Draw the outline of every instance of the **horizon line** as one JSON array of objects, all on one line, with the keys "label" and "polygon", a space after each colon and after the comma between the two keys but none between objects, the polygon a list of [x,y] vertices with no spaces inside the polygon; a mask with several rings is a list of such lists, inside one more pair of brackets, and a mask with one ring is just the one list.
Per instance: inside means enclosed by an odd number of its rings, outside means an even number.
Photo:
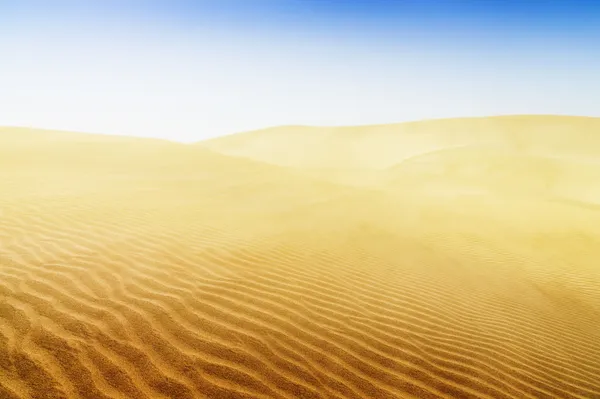
[{"label": "horizon line", "polygon": [[399,122],[356,124],[358,125],[323,125],[291,124],[273,125],[261,128],[244,130],[208,138],[203,140],[183,141],[160,137],[146,136],[138,136],[126,134],[95,132],[46,127],[19,125],[0,125],[0,131],[7,128],[14,129],[26,129],[50,132],[55,132],[88,135],[108,136],[118,138],[159,140],[177,144],[190,145],[201,143],[225,137],[242,134],[274,129],[289,128],[306,128],[310,129],[331,128],[357,128],[378,127],[394,125],[416,124],[429,122],[440,121],[476,119],[488,119],[514,117],[556,117],[586,119],[600,119],[600,116],[568,114],[519,114],[497,114],[478,116],[469,116],[441,117],[425,119],[418,119]]}]

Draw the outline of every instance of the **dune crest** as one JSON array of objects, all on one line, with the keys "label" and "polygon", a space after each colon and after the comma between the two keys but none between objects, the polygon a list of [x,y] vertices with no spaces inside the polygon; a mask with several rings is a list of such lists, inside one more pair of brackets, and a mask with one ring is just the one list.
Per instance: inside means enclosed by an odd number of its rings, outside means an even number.
[{"label": "dune crest", "polygon": [[600,189],[600,118],[549,116],[508,116],[441,120],[385,126],[334,128],[292,127],[245,133],[188,145],[165,141],[0,127],[0,398],[111,398],[600,398]]}]

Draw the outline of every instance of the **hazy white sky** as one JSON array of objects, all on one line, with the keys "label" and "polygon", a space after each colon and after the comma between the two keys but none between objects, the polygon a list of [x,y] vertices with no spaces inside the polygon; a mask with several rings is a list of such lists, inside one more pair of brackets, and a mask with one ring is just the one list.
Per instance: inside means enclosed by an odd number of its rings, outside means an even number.
[{"label": "hazy white sky", "polygon": [[[491,19],[484,23],[465,11],[451,10],[426,20],[419,13],[421,25],[386,17],[385,10],[354,10],[352,15],[341,10],[304,9],[291,0],[281,0],[297,9],[276,9],[270,0],[224,1],[219,9],[200,1],[145,2],[107,0],[103,2],[0,0],[0,125],[10,125],[168,138],[173,140],[194,141],[225,134],[284,124],[339,125],[386,123],[427,118],[519,113],[550,113],[600,116],[600,44],[598,31],[579,30],[576,35],[564,35],[560,24],[547,31],[541,23],[529,32],[519,30],[519,20],[505,26]],[[386,1],[375,1],[373,7],[389,5]]]}]

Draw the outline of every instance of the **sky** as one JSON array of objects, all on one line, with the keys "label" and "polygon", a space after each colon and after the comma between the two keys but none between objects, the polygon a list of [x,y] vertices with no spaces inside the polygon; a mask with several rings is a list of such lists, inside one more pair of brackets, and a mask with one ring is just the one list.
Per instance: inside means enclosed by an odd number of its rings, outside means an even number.
[{"label": "sky", "polygon": [[600,1],[556,0],[229,0],[0,0],[0,125],[19,126],[162,138],[190,142],[232,133],[280,125],[358,125],[388,123],[435,118],[513,114],[559,114],[600,116]]}]

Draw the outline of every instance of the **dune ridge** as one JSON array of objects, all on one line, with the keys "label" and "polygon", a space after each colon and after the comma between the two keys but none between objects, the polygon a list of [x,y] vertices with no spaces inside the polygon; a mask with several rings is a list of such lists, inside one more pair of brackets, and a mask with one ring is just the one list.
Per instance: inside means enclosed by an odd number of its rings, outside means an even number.
[{"label": "dune ridge", "polygon": [[544,116],[515,116],[431,121],[388,126],[337,128],[288,127],[235,135],[189,145],[163,141],[0,127],[0,398],[524,398],[600,398],[600,215],[595,207],[600,197],[594,186],[600,171],[600,118]]}]

